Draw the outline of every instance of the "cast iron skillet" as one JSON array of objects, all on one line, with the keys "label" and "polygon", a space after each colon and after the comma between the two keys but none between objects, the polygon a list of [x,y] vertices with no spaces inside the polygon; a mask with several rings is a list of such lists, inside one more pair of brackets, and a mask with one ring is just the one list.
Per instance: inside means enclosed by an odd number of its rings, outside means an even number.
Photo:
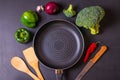
[{"label": "cast iron skillet", "polygon": [[38,59],[45,65],[51,68],[55,69],[56,75],[57,80],[61,80],[63,70],[71,67],[81,58],[84,48],[84,41],[81,31],[73,24],[67,21],[63,20],[54,20],[49,22],[48,22],[40,27],[36,33],[34,37],[33,44],[33,48],[34,46],[35,53]]}]

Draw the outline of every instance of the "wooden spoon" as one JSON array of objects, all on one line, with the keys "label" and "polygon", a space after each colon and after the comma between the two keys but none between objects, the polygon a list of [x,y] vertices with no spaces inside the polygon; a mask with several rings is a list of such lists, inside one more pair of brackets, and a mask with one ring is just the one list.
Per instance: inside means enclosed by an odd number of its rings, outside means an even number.
[{"label": "wooden spoon", "polygon": [[23,55],[24,55],[27,62],[36,72],[38,77],[40,80],[44,80],[43,76],[42,75],[40,69],[39,71],[38,63],[38,59],[35,54],[33,47],[30,47],[24,50],[23,51]]},{"label": "wooden spoon", "polygon": [[20,57],[14,57],[11,59],[11,63],[14,68],[22,72],[26,73],[30,76],[35,80],[41,80],[33,74],[28,68],[24,62]]}]

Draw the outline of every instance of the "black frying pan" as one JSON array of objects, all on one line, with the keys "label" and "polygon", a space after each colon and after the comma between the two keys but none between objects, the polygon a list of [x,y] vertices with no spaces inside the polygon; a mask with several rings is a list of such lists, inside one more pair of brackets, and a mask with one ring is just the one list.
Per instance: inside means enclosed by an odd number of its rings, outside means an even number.
[{"label": "black frying pan", "polygon": [[84,40],[82,34],[78,28],[73,24],[67,21],[63,20],[55,20],[48,22],[40,27],[36,33],[34,37],[34,41],[33,41],[35,53],[39,60],[45,65],[51,68],[55,69],[56,73],[56,74],[60,74],[57,76],[57,80],[61,80],[61,75],[60,75],[63,71],[63,69],[65,69],[69,68],[75,64],[80,58],[83,52],[84,46]]}]

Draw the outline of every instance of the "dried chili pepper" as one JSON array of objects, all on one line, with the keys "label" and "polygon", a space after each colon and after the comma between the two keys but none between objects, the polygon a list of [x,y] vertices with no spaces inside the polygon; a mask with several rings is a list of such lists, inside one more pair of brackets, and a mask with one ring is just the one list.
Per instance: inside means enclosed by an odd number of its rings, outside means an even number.
[{"label": "dried chili pepper", "polygon": [[89,56],[94,52],[97,46],[97,43],[99,42],[92,42],[88,48],[86,52],[86,54],[83,61],[84,61],[84,63],[88,60]]}]

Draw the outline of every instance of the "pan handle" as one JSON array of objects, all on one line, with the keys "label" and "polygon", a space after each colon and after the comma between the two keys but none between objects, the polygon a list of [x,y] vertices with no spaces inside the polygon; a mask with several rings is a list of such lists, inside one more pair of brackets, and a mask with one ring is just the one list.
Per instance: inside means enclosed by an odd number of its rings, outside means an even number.
[{"label": "pan handle", "polygon": [[62,80],[62,78],[63,70],[61,69],[55,69],[56,79],[58,80]]}]

